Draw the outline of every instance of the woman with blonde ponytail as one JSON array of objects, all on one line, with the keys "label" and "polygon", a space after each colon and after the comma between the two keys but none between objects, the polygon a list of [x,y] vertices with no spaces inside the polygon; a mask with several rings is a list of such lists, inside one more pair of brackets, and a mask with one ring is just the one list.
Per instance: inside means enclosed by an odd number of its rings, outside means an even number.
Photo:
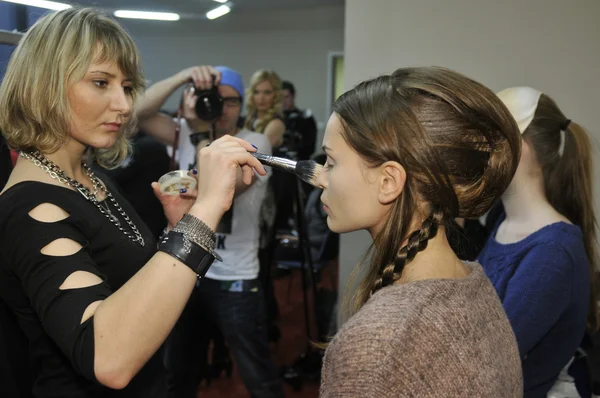
[{"label": "woman with blonde ponytail", "polygon": [[504,210],[478,259],[499,294],[518,341],[524,376],[525,397],[545,397],[552,387],[561,371],[570,361],[582,341],[586,327],[592,332],[598,328],[597,309],[593,279],[596,260],[595,219],[592,196],[592,166],[589,137],[583,128],[566,117],[557,105],[549,96],[529,87],[515,87],[503,91],[498,94],[517,122],[523,138],[523,147],[519,166],[514,178],[502,199]]},{"label": "woman with blonde ponytail", "polygon": [[321,397],[493,397],[522,398],[521,368],[515,338],[498,296],[479,264],[458,260],[447,239],[447,226],[455,217],[476,218],[487,212],[509,185],[518,164],[521,140],[517,125],[506,108],[493,92],[467,77],[443,68],[400,68],[392,74],[364,82],[337,99],[323,139],[323,148],[327,156],[325,169],[318,178],[329,229],[339,233],[365,229],[373,238],[372,248],[359,268],[364,277],[354,295],[355,311],[328,346],[323,363]]}]

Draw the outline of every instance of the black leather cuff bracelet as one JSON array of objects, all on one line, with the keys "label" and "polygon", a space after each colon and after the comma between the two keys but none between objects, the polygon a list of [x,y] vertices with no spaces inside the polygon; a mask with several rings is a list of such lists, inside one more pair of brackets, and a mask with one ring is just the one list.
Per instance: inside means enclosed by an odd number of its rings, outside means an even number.
[{"label": "black leather cuff bracelet", "polygon": [[206,273],[216,258],[221,261],[220,257],[216,254],[185,238],[184,234],[171,231],[161,240],[158,246],[158,250],[170,255],[184,263],[197,274],[198,278],[202,278]]}]

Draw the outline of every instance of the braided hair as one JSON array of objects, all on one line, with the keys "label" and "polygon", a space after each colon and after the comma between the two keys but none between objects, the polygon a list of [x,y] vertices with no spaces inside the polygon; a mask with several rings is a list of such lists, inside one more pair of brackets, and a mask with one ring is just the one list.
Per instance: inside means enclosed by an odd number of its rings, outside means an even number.
[{"label": "braided hair", "polygon": [[393,263],[383,266],[381,270],[381,277],[377,279],[373,287],[372,292],[373,293],[382,288],[390,285],[399,279],[406,265],[412,261],[418,253],[424,250],[428,246],[428,241],[437,235],[438,228],[443,223],[444,215],[439,206],[434,206],[434,209],[429,217],[424,220],[420,228],[410,234],[407,244],[400,249],[396,258]]}]

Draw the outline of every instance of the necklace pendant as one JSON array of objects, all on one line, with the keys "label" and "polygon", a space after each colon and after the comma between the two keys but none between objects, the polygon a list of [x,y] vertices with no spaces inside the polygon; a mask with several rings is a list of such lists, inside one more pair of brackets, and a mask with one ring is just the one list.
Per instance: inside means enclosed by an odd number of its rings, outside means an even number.
[{"label": "necklace pendant", "polygon": [[113,223],[119,227],[121,226],[121,224],[118,218],[109,210],[108,211],[108,215],[110,219]]}]

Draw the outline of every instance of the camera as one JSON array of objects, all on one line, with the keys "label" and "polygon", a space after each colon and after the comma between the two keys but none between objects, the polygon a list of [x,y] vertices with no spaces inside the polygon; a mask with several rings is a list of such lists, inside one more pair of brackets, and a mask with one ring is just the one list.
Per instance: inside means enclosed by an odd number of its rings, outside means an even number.
[{"label": "camera", "polygon": [[298,153],[303,144],[303,134],[301,133],[302,123],[302,114],[298,112],[292,112],[286,114],[285,122],[286,130],[283,135],[283,142],[279,149],[280,154],[291,159],[298,160]]},{"label": "camera", "polygon": [[197,100],[195,106],[195,111],[198,117],[203,120],[209,122],[213,122],[223,114],[223,101],[218,90],[218,86],[214,85],[214,75],[213,77],[213,86],[208,90],[199,90],[195,87],[194,89]]},{"label": "camera", "polygon": [[278,149],[279,154],[290,159],[295,160],[300,160],[298,157],[298,153],[302,145],[302,134],[297,131],[286,130],[283,135],[283,143]]}]

